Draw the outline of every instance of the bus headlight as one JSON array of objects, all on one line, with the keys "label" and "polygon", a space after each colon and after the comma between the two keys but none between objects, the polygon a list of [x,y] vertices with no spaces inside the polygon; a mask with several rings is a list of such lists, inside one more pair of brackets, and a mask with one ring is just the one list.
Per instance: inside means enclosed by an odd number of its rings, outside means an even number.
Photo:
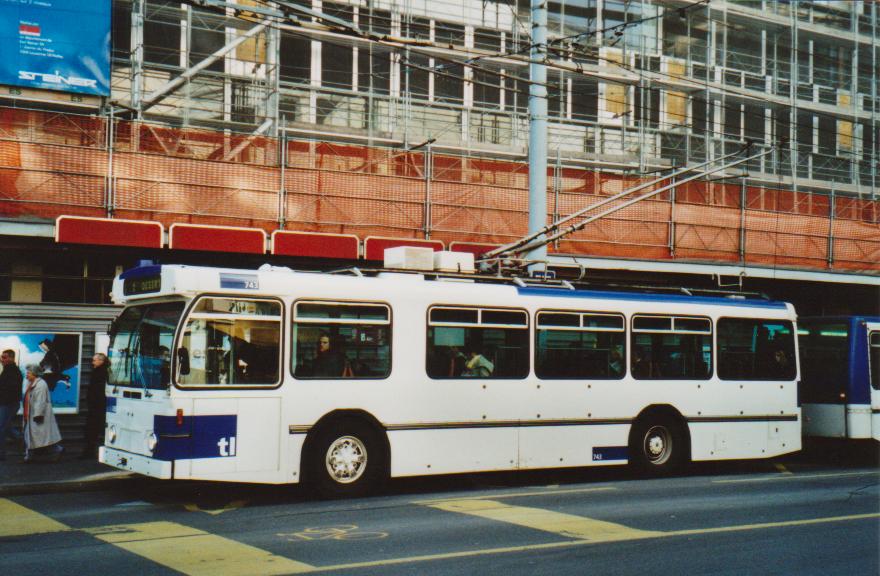
[{"label": "bus headlight", "polygon": [[110,425],[107,432],[107,438],[109,443],[115,443],[117,436],[117,429],[115,425]]},{"label": "bus headlight", "polygon": [[152,453],[154,452],[158,444],[158,439],[155,433],[151,432],[147,437],[147,446],[148,450]]}]

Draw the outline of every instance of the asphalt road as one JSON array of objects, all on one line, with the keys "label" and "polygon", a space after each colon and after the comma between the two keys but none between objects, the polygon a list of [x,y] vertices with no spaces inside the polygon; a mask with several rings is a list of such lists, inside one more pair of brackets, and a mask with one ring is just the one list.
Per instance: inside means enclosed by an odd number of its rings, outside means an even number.
[{"label": "asphalt road", "polygon": [[0,567],[5,575],[162,574],[223,575],[320,573],[361,575],[388,574],[555,574],[823,574],[869,575],[880,573],[880,492],[876,448],[848,453],[818,451],[781,460],[697,466],[681,477],[640,480],[622,468],[518,474],[464,476],[394,481],[382,495],[354,500],[320,501],[298,488],[141,481],[116,491],[32,495],[0,500]]}]

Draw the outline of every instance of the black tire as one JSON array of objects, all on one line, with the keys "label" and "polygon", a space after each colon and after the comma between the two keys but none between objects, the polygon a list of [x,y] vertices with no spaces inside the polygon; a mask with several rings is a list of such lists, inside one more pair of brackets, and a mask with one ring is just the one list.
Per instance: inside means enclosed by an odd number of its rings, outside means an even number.
[{"label": "black tire", "polygon": [[372,427],[356,419],[341,419],[319,429],[309,452],[309,483],[324,497],[358,496],[373,490],[387,475],[386,458],[384,445],[378,432]]},{"label": "black tire", "polygon": [[688,437],[683,425],[678,419],[662,414],[648,415],[639,418],[635,423],[630,434],[629,450],[630,454],[630,465],[641,473],[653,476],[665,476],[680,471],[689,460],[689,452]]}]

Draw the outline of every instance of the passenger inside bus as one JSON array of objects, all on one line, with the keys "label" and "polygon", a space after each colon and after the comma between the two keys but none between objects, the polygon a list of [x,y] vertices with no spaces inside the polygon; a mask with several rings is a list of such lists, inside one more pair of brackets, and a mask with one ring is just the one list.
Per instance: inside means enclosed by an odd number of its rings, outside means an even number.
[{"label": "passenger inside bus", "polygon": [[481,354],[476,350],[471,350],[463,371],[461,375],[464,377],[481,378],[486,378],[491,376],[495,368],[494,363]]},{"label": "passenger inside bus", "polygon": [[351,377],[351,369],[343,353],[332,347],[330,335],[325,332],[320,335],[318,342],[318,348],[312,366],[312,376],[317,377],[335,378],[344,377]]}]

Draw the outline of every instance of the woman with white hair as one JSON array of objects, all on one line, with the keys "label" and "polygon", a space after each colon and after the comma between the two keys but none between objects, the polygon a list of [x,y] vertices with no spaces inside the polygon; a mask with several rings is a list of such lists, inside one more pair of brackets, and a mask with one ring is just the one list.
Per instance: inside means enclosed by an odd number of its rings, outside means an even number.
[{"label": "woman with white hair", "polygon": [[24,463],[32,460],[36,451],[49,452],[51,461],[56,461],[60,459],[63,449],[60,443],[61,437],[53,411],[50,397],[48,384],[41,377],[41,368],[37,365],[31,364],[26,367],[26,377],[28,384],[24,394],[23,413],[25,448]]}]

